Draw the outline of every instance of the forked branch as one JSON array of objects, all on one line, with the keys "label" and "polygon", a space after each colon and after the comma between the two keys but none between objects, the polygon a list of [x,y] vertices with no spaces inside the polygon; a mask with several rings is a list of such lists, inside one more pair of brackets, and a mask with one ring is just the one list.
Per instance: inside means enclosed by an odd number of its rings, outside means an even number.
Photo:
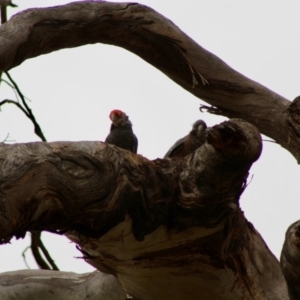
[{"label": "forked branch", "polygon": [[300,142],[294,130],[288,125],[288,110],[290,102],[263,86],[249,79],[232,69],[220,59],[200,46],[183,32],[172,22],[149,7],[135,3],[113,3],[98,1],[82,1],[49,8],[37,8],[28,10],[13,17],[0,28],[0,70],[8,70],[20,64],[29,58],[61,49],[75,47],[87,44],[98,43],[111,44],[122,47],[136,54],[160,70],[173,80],[191,93],[218,108],[220,112],[226,116],[245,119],[259,128],[260,132],[270,137],[292,153],[300,162]]}]

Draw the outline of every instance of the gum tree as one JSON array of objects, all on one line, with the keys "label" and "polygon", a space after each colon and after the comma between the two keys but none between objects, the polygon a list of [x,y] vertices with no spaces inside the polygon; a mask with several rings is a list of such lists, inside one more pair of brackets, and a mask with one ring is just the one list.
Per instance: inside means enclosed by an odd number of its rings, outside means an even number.
[{"label": "gum tree", "polygon": [[[212,113],[226,116],[231,119],[207,130],[207,142],[192,154],[182,159],[158,159],[153,161],[100,142],[66,142],[1,145],[0,201],[1,205],[0,216],[1,242],[6,244],[14,236],[21,239],[27,231],[48,231],[63,235],[77,243],[87,262],[103,272],[114,276],[109,278],[109,286],[120,283],[126,293],[137,299],[288,299],[287,287],[278,262],[251,223],[246,220],[239,206],[239,199],[245,188],[249,169],[261,152],[261,133],[269,136],[286,149],[299,161],[299,127],[298,98],[291,102],[233,70],[220,59],[200,46],[169,20],[150,8],[136,3],[114,3],[95,1],[84,1],[56,7],[27,10],[15,16],[0,27],[0,71],[7,71],[29,58],[59,50],[94,43],[112,44],[129,50],[157,68],[189,92],[207,102],[209,106],[202,107]],[[283,253],[282,265],[287,279],[296,265],[298,237],[295,224],[290,230]],[[106,288],[96,286],[94,281],[104,282],[93,275],[85,284],[96,293]],[[297,290],[292,290],[298,277],[288,280],[290,296],[297,299]],[[62,291],[54,288],[55,292],[64,293],[79,278],[69,274],[70,281]],[[12,286],[21,278],[10,274]],[[44,281],[43,293],[48,295],[49,283]],[[63,281],[65,273],[56,273],[59,282]],[[112,299],[116,285],[108,293],[107,299]],[[125,298],[121,290],[115,299]]]}]

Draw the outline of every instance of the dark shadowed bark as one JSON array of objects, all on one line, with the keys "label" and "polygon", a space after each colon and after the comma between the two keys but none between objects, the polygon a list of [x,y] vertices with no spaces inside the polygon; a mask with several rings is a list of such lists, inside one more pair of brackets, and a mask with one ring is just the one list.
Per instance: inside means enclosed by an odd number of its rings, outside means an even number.
[{"label": "dark shadowed bark", "polygon": [[208,129],[207,142],[193,154],[183,159],[150,160],[102,143],[90,142],[68,143],[33,143],[1,146],[1,190],[0,203],[1,207],[0,228],[2,242],[8,242],[12,236],[21,237],[29,230],[47,230],[65,234],[79,245],[87,261],[100,270],[113,274],[118,278],[126,292],[140,299],[194,299],[201,293],[201,299],[218,299],[221,295],[227,299],[286,299],[285,285],[278,263],[251,224],[246,221],[239,207],[239,198],[245,187],[249,168],[261,153],[261,138],[256,128],[244,121],[236,119]]}]

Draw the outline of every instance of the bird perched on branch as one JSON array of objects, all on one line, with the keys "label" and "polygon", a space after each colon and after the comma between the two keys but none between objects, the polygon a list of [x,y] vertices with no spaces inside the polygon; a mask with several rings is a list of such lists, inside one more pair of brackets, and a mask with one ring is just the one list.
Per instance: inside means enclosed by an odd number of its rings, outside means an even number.
[{"label": "bird perched on branch", "polygon": [[198,148],[206,142],[206,130],[207,126],[205,122],[202,120],[197,120],[193,125],[192,129],[189,134],[182,138],[177,141],[169,150],[165,155],[164,158],[180,157],[184,157],[192,153]]},{"label": "bird perched on branch", "polygon": [[112,122],[109,135],[106,137],[105,142],[116,146],[120,148],[128,150],[134,153],[137,153],[138,142],[137,138],[133,132],[132,128],[132,124],[127,115],[123,111],[119,110],[111,110],[109,117]]}]

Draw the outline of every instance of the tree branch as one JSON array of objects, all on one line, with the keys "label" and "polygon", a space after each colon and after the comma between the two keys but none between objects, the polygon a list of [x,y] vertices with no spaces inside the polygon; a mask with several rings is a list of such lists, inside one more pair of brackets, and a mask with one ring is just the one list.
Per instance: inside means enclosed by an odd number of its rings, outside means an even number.
[{"label": "tree branch", "polygon": [[[30,246],[33,256],[34,257],[36,262],[41,269],[48,270],[54,270],[58,271],[59,270],[57,266],[50,255],[48,251],[44,245],[41,239],[41,232],[39,231],[32,231],[31,234],[31,246]],[[42,252],[45,257],[47,261],[47,262],[44,260],[40,253],[41,250]],[[50,266],[48,264],[49,262]]]},{"label": "tree branch", "polygon": [[[214,299],[216,285],[222,287],[220,291],[224,299],[250,299],[259,295],[259,299],[286,299],[285,284],[276,258],[269,252],[260,236],[245,219],[239,207],[238,200],[245,187],[250,165],[259,157],[261,150],[261,138],[256,128],[242,120],[232,120],[209,129],[206,143],[193,154],[183,159],[170,159],[150,161],[142,157],[116,147],[98,142],[85,142],[71,143],[61,142],[45,144],[38,143],[0,146],[1,175],[0,180],[0,204],[2,208],[0,218],[0,236],[2,243],[8,242],[12,236],[23,237],[28,230],[48,230],[54,232],[65,232],[68,237],[79,245],[87,261],[98,269],[116,275],[126,292],[139,299],[168,299],[175,295],[185,299],[195,299],[195,295],[204,294],[203,299]],[[163,290],[157,286],[165,286],[172,281],[172,288]],[[189,283],[185,280],[188,273]],[[264,262],[260,262],[263,254]]]},{"label": "tree branch", "polygon": [[0,109],[1,107],[1,106],[7,103],[7,104],[11,104],[15,105],[29,118],[30,118],[28,114],[24,108],[20,105],[21,104],[13,100],[7,99],[6,99],[0,102]]},{"label": "tree branch", "polygon": [[28,10],[15,16],[0,28],[0,70],[7,70],[20,64],[26,59],[61,49],[74,47],[94,43],[102,43],[111,44],[122,47],[136,54],[154,66],[191,93],[218,108],[220,113],[231,118],[235,117],[242,118],[257,126],[262,133],[270,137],[293,154],[300,163],[300,143],[296,133],[288,123],[288,110],[290,102],[259,84],[249,79],[232,69],[221,60],[197,44],[169,20],[148,7],[135,3],[113,3],[97,1],[85,1],[72,3],[62,6],[34,9]]},{"label": "tree branch", "polygon": [[[49,254],[41,239],[41,232],[31,232],[31,245],[30,247],[34,258],[36,262],[41,269],[50,270],[51,268],[54,270],[59,270],[58,268]],[[21,91],[17,84],[12,78],[8,72],[5,72],[6,76],[7,76],[11,83],[11,84],[3,80],[1,80],[5,82],[17,92],[17,94],[21,99],[22,103],[25,108],[18,102],[11,100],[6,99],[0,102],[0,107],[5,104],[8,103],[16,105],[32,122],[34,126],[36,135],[43,141],[46,142],[46,139],[44,135],[31,110],[27,104],[25,97]],[[41,250],[51,267],[46,262],[41,255]],[[23,254],[25,255],[25,251]]]},{"label": "tree branch", "polygon": [[[25,97],[21,91],[17,84],[12,78],[8,72],[5,72],[6,75],[9,79],[20,98],[25,108],[26,109],[21,109],[32,122],[34,126],[34,131],[37,136],[43,141],[46,142],[46,139],[40,127],[40,126],[36,120],[34,115],[33,115],[32,111],[27,104]],[[18,104],[17,106],[20,108],[20,107]]]}]

